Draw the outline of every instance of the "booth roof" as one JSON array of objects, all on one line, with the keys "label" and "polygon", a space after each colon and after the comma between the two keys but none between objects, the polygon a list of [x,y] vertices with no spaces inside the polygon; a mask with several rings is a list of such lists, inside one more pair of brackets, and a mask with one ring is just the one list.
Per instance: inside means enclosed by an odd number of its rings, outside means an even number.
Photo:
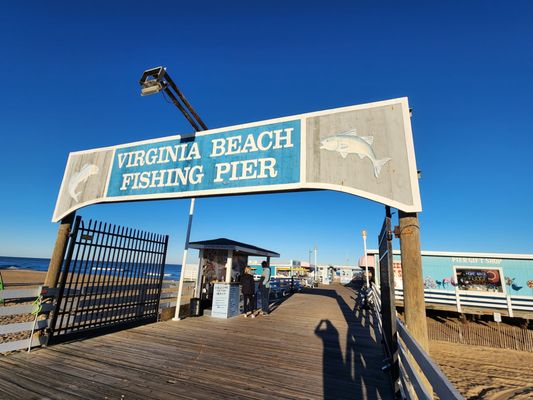
[{"label": "booth roof", "polygon": [[280,254],[273,251],[261,248],[248,244],[239,242],[225,238],[219,238],[217,239],[209,240],[192,242],[188,243],[190,248],[199,249],[205,249],[228,250],[238,251],[247,255],[252,256],[257,256],[280,257]]}]

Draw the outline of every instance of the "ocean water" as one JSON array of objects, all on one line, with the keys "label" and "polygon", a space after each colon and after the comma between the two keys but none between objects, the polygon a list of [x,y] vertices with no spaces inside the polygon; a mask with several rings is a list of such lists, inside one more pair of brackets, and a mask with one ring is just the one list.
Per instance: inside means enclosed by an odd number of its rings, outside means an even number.
[{"label": "ocean water", "polygon": [[[12,257],[0,256],[0,270],[10,269],[14,269],[42,271],[47,271],[50,259],[40,258],[32,258]],[[164,273],[165,279],[172,280],[178,280],[181,272],[181,265],[177,264],[166,264]],[[94,268],[92,272],[97,273],[116,269],[111,265],[107,265],[103,268]]]}]

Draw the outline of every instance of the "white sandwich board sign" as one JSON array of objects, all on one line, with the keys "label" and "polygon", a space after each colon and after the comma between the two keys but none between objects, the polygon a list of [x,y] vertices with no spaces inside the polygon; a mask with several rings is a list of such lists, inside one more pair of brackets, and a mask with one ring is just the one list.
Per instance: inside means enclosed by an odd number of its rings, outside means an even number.
[{"label": "white sandwich board sign", "polygon": [[298,115],[215,129],[184,135],[177,135],[108,147],[70,153],[52,220],[56,222],[77,209],[97,203],[242,194],[249,193],[323,189],[339,191],[363,197],[408,212],[420,212],[421,206],[414,149],[407,97]]}]

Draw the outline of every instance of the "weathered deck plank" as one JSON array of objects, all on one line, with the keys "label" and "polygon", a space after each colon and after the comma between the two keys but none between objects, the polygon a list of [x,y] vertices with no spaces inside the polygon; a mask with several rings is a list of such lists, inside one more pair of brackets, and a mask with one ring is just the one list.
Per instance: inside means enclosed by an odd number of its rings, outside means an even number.
[{"label": "weathered deck plank", "polygon": [[332,286],[294,295],[275,307],[271,315],[253,319],[240,317],[224,320],[207,317],[157,323],[85,340],[57,345],[28,354],[17,354],[0,360],[0,398],[21,398],[30,399],[45,398],[123,399],[302,399],[387,399],[392,397],[388,377],[380,371],[383,355],[373,318],[355,307],[356,295],[352,289],[339,286]]}]

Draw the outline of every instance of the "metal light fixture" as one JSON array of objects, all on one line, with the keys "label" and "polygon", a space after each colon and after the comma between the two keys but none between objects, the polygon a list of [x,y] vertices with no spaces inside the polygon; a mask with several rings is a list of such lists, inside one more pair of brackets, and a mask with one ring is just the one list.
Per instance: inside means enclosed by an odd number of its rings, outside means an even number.
[{"label": "metal light fixture", "polygon": [[168,83],[164,79],[166,72],[166,68],[162,67],[157,67],[144,71],[144,72],[139,82],[141,87],[141,96],[151,95],[160,92],[168,86]]},{"label": "metal light fixture", "polygon": [[142,85],[141,92],[141,96],[144,96],[153,94],[158,93],[163,90],[166,85],[166,84],[153,80],[149,80]]}]

